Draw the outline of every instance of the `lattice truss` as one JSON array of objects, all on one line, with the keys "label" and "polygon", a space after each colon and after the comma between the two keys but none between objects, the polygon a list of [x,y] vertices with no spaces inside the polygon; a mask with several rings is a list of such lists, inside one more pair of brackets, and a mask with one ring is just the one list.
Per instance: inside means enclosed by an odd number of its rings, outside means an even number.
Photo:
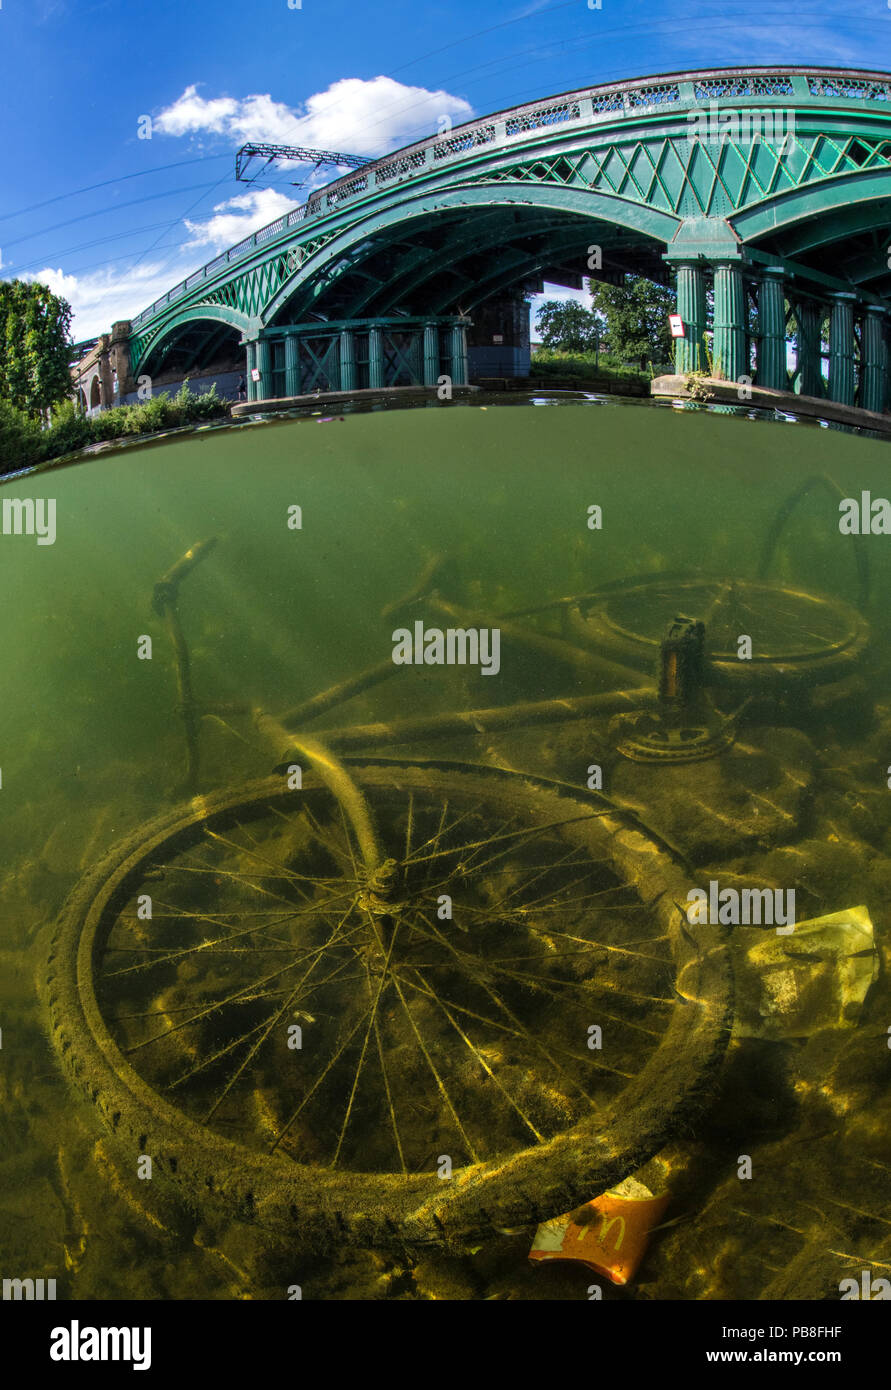
[{"label": "lattice truss", "polygon": [[335,233],[331,232],[301,244],[280,249],[269,259],[202,296],[197,302],[203,304],[214,304],[231,308],[252,318],[260,315],[266,306],[276,295],[284,283],[294,275],[310,257],[314,255],[332,239]]},{"label": "lattice truss", "polygon": [[648,141],[618,141],[573,152],[521,160],[504,168],[472,177],[470,183],[555,183],[618,196],[680,216],[725,216],[765,199],[818,182],[868,170],[891,168],[891,141],[879,135],[833,136],[794,129],[780,136],[735,141],[731,135],[719,140],[720,126],[713,140],[674,136]]},{"label": "lattice truss", "polygon": [[[342,232],[344,228],[339,228],[337,234],[333,231],[313,238],[303,243],[281,248],[267,260],[252,267],[210,290],[185,295],[172,306],[174,315],[187,308],[196,310],[203,306],[213,305],[232,309],[248,318],[258,317],[287,280],[293,277],[302,266],[334,237]],[[155,324],[148,333],[131,338],[131,359],[134,363],[142,361],[146,350],[159,333],[167,333],[167,324]]]}]

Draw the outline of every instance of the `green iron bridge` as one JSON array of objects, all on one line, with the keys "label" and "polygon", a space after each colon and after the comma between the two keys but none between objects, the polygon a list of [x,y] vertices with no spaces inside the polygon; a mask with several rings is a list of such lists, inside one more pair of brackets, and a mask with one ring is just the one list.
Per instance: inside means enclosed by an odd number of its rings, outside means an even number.
[{"label": "green iron bridge", "polygon": [[197,375],[227,347],[244,354],[249,399],[257,401],[314,392],[468,380],[468,330],[487,305],[551,280],[580,286],[584,275],[616,282],[629,272],[677,286],[676,372],[698,371],[882,411],[889,401],[888,315],[891,304],[891,73],[773,67],[689,72],[587,88],[496,113],[411,145],[335,180],[298,207],[204,265],[112,335],[129,353],[127,380],[178,370]]}]

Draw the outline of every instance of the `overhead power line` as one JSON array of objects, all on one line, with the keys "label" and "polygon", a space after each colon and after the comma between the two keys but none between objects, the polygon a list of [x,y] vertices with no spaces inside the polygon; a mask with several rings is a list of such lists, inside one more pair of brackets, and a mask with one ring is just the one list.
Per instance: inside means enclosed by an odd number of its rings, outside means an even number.
[{"label": "overhead power line", "polygon": [[95,191],[130,180],[198,163],[206,163],[217,159],[228,158],[228,154],[217,154],[177,161],[164,165],[158,165],[126,174],[121,174],[94,184],[68,191],[18,209],[0,215],[1,222],[39,209],[61,201],[67,201],[82,194]]}]

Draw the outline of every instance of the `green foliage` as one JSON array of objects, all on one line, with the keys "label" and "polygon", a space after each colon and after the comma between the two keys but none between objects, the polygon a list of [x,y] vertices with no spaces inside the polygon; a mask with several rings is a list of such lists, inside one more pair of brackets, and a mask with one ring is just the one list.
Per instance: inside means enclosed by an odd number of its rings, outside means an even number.
[{"label": "green foliage", "polygon": [[0,398],[31,417],[37,417],[70,394],[71,307],[66,301],[56,296],[43,284],[18,280],[0,281]]},{"label": "green foliage", "polygon": [[115,407],[92,417],[85,416],[71,398],[55,407],[50,425],[44,429],[35,421],[0,399],[0,474],[63,456],[98,442],[144,435],[227,416],[230,404],[218,395],[215,384],[203,394],[192,394],[186,381],[174,398],[165,393],[138,404]]},{"label": "green foliage", "polygon": [[42,457],[43,439],[39,424],[7,401],[0,399],[0,471],[9,472],[35,464]]},{"label": "green foliage", "polygon": [[707,362],[707,372],[710,377],[714,377],[717,373],[716,363],[713,357],[711,345],[708,334],[703,332],[702,339],[704,356]]},{"label": "green foliage", "polygon": [[191,394],[187,389],[189,382],[185,381],[177,399],[181,399],[185,391],[188,399],[189,422],[197,422],[216,418],[223,414],[229,414],[230,404],[218,395],[215,381],[208,390],[200,394]]},{"label": "green foliage", "polygon": [[74,400],[69,399],[54,408],[50,428],[42,434],[44,448],[51,439],[53,448],[53,455],[61,455],[78,450],[93,442],[92,423],[81,410]]},{"label": "green foliage", "polygon": [[592,297],[592,309],[574,301],[546,301],[540,309],[537,321],[544,349],[579,355],[601,351],[601,358],[608,364],[635,364],[643,371],[670,370],[673,354],[668,315],[676,310],[674,288],[656,284],[642,277],[627,275],[619,286],[588,280],[587,285]]},{"label": "green foliage", "polygon": [[617,286],[590,280],[588,286],[593,302],[592,315],[601,321],[603,342],[610,355],[622,361],[638,363],[643,370],[649,361],[661,370],[663,363],[667,370],[674,357],[668,316],[675,311],[675,291],[673,287],[659,285],[642,277],[629,275]]},{"label": "green foliage", "polygon": [[590,352],[564,352],[542,347],[535,351],[531,359],[530,374],[535,377],[550,378],[576,378],[580,383],[593,380],[648,380],[648,375],[617,360],[609,354]]},{"label": "green foliage", "polygon": [[705,403],[714,400],[715,394],[713,390],[707,383],[707,375],[703,372],[692,372],[685,377],[685,384],[692,400]]},{"label": "green foliage", "polygon": [[541,336],[543,349],[573,353],[594,352],[598,348],[601,331],[600,321],[585,306],[575,301],[548,300],[538,309],[537,326]]}]

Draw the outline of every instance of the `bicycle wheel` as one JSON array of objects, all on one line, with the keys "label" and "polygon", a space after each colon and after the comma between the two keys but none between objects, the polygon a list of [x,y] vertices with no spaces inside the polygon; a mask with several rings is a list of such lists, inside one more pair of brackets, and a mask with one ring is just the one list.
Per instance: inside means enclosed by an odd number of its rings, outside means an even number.
[{"label": "bicycle wheel", "polygon": [[[853,607],[838,599],[779,584],[669,575],[640,580],[630,579],[614,586],[611,593],[570,606],[565,619],[572,638],[640,669],[655,669],[667,625],[681,613],[705,621],[709,679],[713,684],[729,686],[739,691],[778,689],[799,681],[810,685],[836,681],[854,669],[869,639],[868,623]],[[750,659],[740,660],[736,652],[740,635],[751,636],[754,649]]]},{"label": "bicycle wheel", "polygon": [[278,776],[195,800],[152,823],[117,848],[74,889],[60,917],[43,979],[53,1040],[70,1078],[92,1101],[128,1156],[151,1155],[155,1173],[178,1184],[198,1210],[210,1205],[322,1245],[337,1237],[372,1243],[450,1241],[558,1214],[583,1202],[647,1160],[702,1103],[727,1041],[731,1004],[726,950],[715,928],[689,927],[680,909],[689,880],[656,839],[603,801],[513,774],[366,759],[349,771],[371,806],[390,859],[371,877],[363,869],[348,820],[331,791],[311,774],[292,792]]}]

